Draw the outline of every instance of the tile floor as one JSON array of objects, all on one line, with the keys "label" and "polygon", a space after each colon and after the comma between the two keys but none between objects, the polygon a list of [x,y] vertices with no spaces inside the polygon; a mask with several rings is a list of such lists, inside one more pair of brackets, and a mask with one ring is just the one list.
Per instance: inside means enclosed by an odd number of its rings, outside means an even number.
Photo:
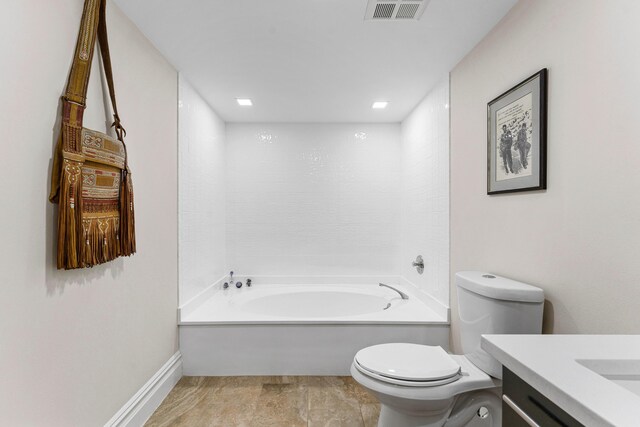
[{"label": "tile floor", "polygon": [[367,392],[350,377],[183,377],[147,422],[146,427],[182,426],[197,427],[204,426],[245,427],[321,427],[376,427],[380,409],[376,399]]}]

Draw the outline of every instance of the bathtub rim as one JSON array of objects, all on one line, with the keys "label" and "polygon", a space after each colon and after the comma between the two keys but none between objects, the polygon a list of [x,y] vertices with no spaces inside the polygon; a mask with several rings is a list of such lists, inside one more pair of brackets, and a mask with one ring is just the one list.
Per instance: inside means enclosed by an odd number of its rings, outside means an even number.
[{"label": "bathtub rim", "polygon": [[[350,318],[321,318],[291,319],[275,318],[216,320],[187,320],[199,307],[216,294],[223,291],[222,285],[228,276],[223,276],[192,299],[178,308],[178,326],[235,325],[340,325],[450,325],[450,309],[426,293],[420,290],[412,283],[401,276],[256,276],[248,275],[246,276],[238,276],[237,280],[244,282],[249,276],[258,285],[336,285],[340,284],[359,285],[371,285],[380,282],[387,282],[391,284],[399,284],[408,290],[409,294],[425,305],[436,315],[437,319],[421,320],[405,320],[390,319],[378,320]],[[233,288],[229,292],[234,292]]]}]

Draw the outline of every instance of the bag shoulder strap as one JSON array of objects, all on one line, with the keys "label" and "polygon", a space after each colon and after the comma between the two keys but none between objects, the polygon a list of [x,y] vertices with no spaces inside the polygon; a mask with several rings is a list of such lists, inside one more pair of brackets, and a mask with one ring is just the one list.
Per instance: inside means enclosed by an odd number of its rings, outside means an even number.
[{"label": "bag shoulder strap", "polygon": [[107,0],[102,0],[98,30],[98,38],[103,65],[108,86],[113,111],[114,121],[111,126],[115,128],[115,131],[119,140],[123,142],[126,131],[121,124],[117,108],[116,98],[114,85],[110,55],[107,32],[106,17],[106,6]]},{"label": "bag shoulder strap", "polygon": [[63,121],[71,122],[72,125],[82,127],[82,114],[86,106],[86,97],[91,68],[97,37],[100,45],[100,51],[115,119],[111,127],[115,127],[117,138],[122,142],[126,133],[121,124],[117,108],[107,33],[106,16],[106,0],[85,0],[84,8],[75,52],[65,94],[63,100],[70,105],[65,106],[63,117]]},{"label": "bag shoulder strap", "polygon": [[101,0],[85,0],[83,12],[75,51],[64,98],[68,102],[79,104],[84,108],[86,100],[86,95],[94,49],[97,29],[97,25],[99,18]]}]

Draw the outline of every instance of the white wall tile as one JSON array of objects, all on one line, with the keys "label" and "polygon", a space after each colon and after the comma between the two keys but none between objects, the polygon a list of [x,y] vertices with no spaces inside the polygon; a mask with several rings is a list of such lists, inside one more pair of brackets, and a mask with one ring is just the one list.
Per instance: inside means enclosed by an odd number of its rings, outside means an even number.
[{"label": "white wall tile", "polygon": [[[449,82],[446,78],[430,92],[401,125],[402,135],[402,181],[401,262],[402,275],[445,305],[449,306],[449,125]],[[410,264],[419,253],[423,257],[425,264],[424,273],[420,276]]]},{"label": "white wall tile", "polygon": [[179,300],[182,305],[222,276],[226,270],[225,145],[225,124],[184,78],[180,75],[179,84],[179,281]]},{"label": "white wall tile", "polygon": [[[353,274],[400,274],[398,263],[400,218],[400,127],[396,124],[227,124],[227,254],[230,267],[242,274],[314,275]],[[365,133],[366,139],[356,138],[359,133]]]},{"label": "white wall tile", "polygon": [[[225,126],[185,82],[181,80],[180,175],[180,251],[181,303],[187,300],[229,270],[249,275],[402,275],[445,304],[449,305],[448,268],[449,257],[448,214],[448,81],[436,87],[401,125],[395,124],[229,124]],[[421,277],[409,265],[418,253],[424,257],[427,268]]]}]

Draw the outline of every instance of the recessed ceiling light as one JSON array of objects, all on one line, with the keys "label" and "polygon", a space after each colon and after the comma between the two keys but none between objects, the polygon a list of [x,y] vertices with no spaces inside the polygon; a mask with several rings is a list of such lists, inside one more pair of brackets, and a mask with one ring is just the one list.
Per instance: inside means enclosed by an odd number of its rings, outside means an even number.
[{"label": "recessed ceiling light", "polygon": [[252,106],[253,104],[251,99],[247,98],[236,98],[238,105],[243,106]]},{"label": "recessed ceiling light", "polygon": [[388,103],[387,101],[377,101],[372,104],[372,108],[375,109],[383,109],[387,107]]}]

